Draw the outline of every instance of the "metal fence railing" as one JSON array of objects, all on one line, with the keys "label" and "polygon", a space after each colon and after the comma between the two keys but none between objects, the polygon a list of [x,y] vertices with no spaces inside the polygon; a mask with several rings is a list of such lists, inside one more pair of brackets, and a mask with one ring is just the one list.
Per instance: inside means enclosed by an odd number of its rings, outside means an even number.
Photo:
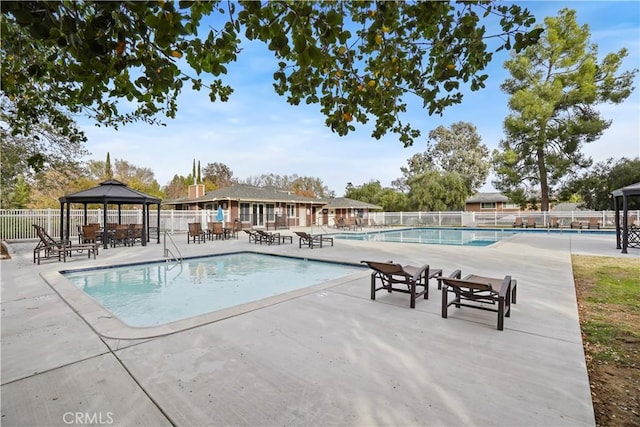
[{"label": "metal fence railing", "polygon": [[[365,219],[372,225],[397,226],[429,226],[448,227],[458,226],[469,227],[512,227],[516,217],[533,218],[537,227],[548,227],[552,218],[556,218],[560,226],[567,227],[574,221],[588,222],[590,218],[597,218],[604,228],[615,228],[615,211],[581,211],[559,212],[519,211],[521,212],[369,212]],[[31,224],[39,224],[52,236],[60,236],[60,209],[19,209],[17,210],[0,210],[0,240],[19,240],[36,239],[37,235]],[[166,231],[171,234],[187,232],[189,222],[199,222],[205,225],[210,221],[215,221],[216,211],[204,210],[194,211],[160,210],[160,233]],[[75,236],[79,227],[84,223],[84,209],[72,209],[70,213],[70,235]],[[133,223],[142,223],[142,211],[138,209],[120,211],[120,222],[128,224]],[[89,209],[87,213],[87,223],[98,223],[102,225],[104,218],[103,209]],[[107,210],[107,222],[118,222],[118,209]],[[151,210],[150,215],[150,226],[155,227],[157,219],[157,211]],[[640,219],[640,210],[629,211],[629,218]],[[234,219],[225,218],[226,222]],[[315,223],[319,224],[320,216]]]}]

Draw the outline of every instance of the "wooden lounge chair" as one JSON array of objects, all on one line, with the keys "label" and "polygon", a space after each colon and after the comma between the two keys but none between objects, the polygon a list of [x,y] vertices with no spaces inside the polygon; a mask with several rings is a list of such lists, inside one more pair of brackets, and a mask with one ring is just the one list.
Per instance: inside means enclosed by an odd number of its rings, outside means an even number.
[{"label": "wooden lounge chair", "polygon": [[32,224],[40,240],[34,250],[34,263],[40,264],[41,259],[48,259],[54,256],[58,256],[58,261],[66,261],[67,254],[70,258],[73,251],[81,252],[86,251],[90,259],[92,253],[95,258],[98,253],[98,249],[99,245],[96,243],[83,243],[75,245],[72,245],[70,241],[62,241],[53,239],[44,229],[44,228],[36,224]]},{"label": "wooden lounge chair", "polygon": [[522,228],[524,226],[522,217],[516,217],[514,222],[513,225],[514,228],[518,227]]},{"label": "wooden lounge chair", "polygon": [[[371,275],[371,300],[376,300],[375,295],[377,291],[383,289],[390,293],[393,291],[410,294],[410,307],[415,308],[416,299],[424,294],[424,299],[428,299],[429,290],[428,285],[431,278],[442,276],[442,269],[430,269],[429,265],[425,265],[418,267],[408,265],[402,266],[392,261],[387,262],[367,261],[361,261],[361,263],[367,264],[373,271]],[[376,288],[376,280],[380,280],[381,286]],[[394,287],[394,285],[403,285],[407,288]],[[419,293],[417,290],[418,286],[423,288]]]},{"label": "wooden lounge chair", "polygon": [[322,248],[324,242],[330,243],[333,247],[334,242],[332,237],[325,236],[321,234],[316,234],[314,235],[304,232],[295,231],[294,233],[299,237],[299,248],[302,248],[302,246],[307,246],[312,250],[315,246]]},{"label": "wooden lounge chair", "polygon": [[243,231],[248,235],[249,243],[256,243],[256,244],[261,242],[261,235],[255,231],[244,229]]},{"label": "wooden lounge chair", "polygon": [[578,229],[582,229],[583,226],[581,222],[579,221],[572,221],[570,225],[570,228],[574,229],[574,228]]},{"label": "wooden lounge chair", "polygon": [[549,228],[559,228],[560,226],[559,222],[557,217],[551,217],[550,220],[549,224]]},{"label": "wooden lounge chair", "polygon": [[[448,306],[454,305],[458,308],[466,307],[489,311],[497,312],[497,330],[504,330],[504,317],[510,317],[511,303],[516,304],[516,295],[517,281],[507,275],[503,279],[472,275],[461,278],[461,270],[456,270],[448,277],[442,277],[438,278],[442,286],[442,318],[448,318]],[[447,296],[451,293],[455,296],[450,302]]]},{"label": "wooden lounge chair", "polygon": [[274,244],[279,244],[282,242],[280,233],[267,232],[262,230],[256,230],[256,231],[260,236],[260,244],[265,243],[269,245]]},{"label": "wooden lounge chair", "polygon": [[188,223],[188,245],[191,239],[193,239],[194,244],[197,238],[198,243],[202,243],[206,242],[206,236],[204,231],[203,231],[200,223]]},{"label": "wooden lounge chair", "polygon": [[530,217],[528,219],[527,217],[526,228],[536,228],[536,222],[534,218]]},{"label": "wooden lounge chair", "polygon": [[587,224],[588,229],[600,229],[601,224],[600,220],[596,217],[590,217],[589,219],[588,226]]}]

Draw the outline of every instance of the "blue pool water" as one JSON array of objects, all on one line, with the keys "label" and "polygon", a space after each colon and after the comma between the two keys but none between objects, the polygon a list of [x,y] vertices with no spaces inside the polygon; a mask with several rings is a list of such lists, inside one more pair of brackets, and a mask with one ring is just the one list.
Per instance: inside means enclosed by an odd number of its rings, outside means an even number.
[{"label": "blue pool water", "polygon": [[63,273],[66,278],[102,305],[114,315],[130,326],[139,327],[155,326],[250,302],[346,276],[362,270],[362,268],[342,264],[314,261],[251,253],[237,253],[183,260],[182,264],[161,262]]},{"label": "blue pool water", "polygon": [[342,234],[332,236],[337,239],[389,242],[430,244],[451,245],[476,246],[487,246],[517,234],[515,232],[499,230],[470,230],[444,229],[410,228],[412,229],[393,230],[376,232],[352,234]]}]

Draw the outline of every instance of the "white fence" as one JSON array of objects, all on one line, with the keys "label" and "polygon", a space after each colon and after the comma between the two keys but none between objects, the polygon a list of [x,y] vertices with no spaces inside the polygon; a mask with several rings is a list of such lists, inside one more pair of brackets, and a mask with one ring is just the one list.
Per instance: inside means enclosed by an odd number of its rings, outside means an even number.
[{"label": "white fence", "polygon": [[[512,227],[517,216],[523,218],[525,223],[527,219],[532,218],[536,223],[536,227],[546,228],[550,223],[551,218],[557,218],[560,227],[569,227],[573,221],[588,222],[590,218],[597,218],[604,228],[615,228],[615,211],[568,211],[562,212],[521,211],[519,212],[373,212],[368,215],[369,223],[377,225],[392,226],[453,226],[476,227]],[[640,210],[628,212],[629,217],[640,218]]]},{"label": "white fence", "polygon": [[[19,210],[0,210],[0,240],[17,240],[38,239],[32,224],[37,224],[45,228],[48,234],[55,237],[59,237],[61,233],[60,226],[60,209],[48,209],[34,210],[23,209]],[[188,231],[188,223],[199,222],[206,225],[207,222],[215,220],[216,212],[208,210],[194,211],[160,210],[160,232],[166,230],[170,233],[184,232]],[[107,210],[107,222],[127,224],[135,223],[142,224],[142,210],[138,209],[130,210],[120,210],[120,221],[118,221],[118,210]],[[85,224],[83,209],[71,209],[70,214],[70,236],[76,236],[80,225]],[[103,225],[104,213],[103,209],[88,209],[86,223],[98,223]],[[149,213],[149,222],[151,227],[156,227],[158,211],[152,210]]]},{"label": "white fence", "polygon": [[[604,228],[613,228],[615,224],[615,211],[607,211],[535,212],[531,211],[514,212],[370,212],[367,218],[370,224],[389,226],[453,226],[476,227],[512,227],[516,217],[533,218],[537,227],[546,228],[552,218],[557,218],[560,225],[568,227],[574,221],[588,222],[590,218],[597,217]],[[37,239],[35,229],[30,225],[35,224],[42,225],[50,236],[60,236],[60,209],[44,209],[40,210],[0,210],[0,240],[16,240]],[[188,223],[193,222],[207,223],[215,220],[216,212],[208,210],[194,211],[160,210],[160,232],[167,231],[172,234],[188,232]],[[142,211],[138,209],[121,211],[119,222],[117,210],[107,210],[107,222],[134,223],[142,223]],[[77,235],[78,226],[84,224],[84,210],[79,209],[70,211],[70,236]],[[102,223],[104,220],[103,209],[87,209],[87,223]],[[157,220],[157,211],[150,210],[150,226],[155,227]],[[640,210],[628,212],[630,217],[640,218]],[[234,219],[225,218],[226,222]]]}]

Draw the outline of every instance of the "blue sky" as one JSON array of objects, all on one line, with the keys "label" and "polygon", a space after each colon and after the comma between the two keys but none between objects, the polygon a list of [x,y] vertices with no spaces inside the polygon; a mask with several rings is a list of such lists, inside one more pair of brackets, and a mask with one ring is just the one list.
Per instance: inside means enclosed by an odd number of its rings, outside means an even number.
[{"label": "blue sky", "polygon": [[[108,151],[112,159],[124,159],[137,166],[150,168],[161,186],[166,185],[175,174],[187,176],[191,171],[193,159],[199,160],[202,166],[215,162],[225,163],[239,180],[267,173],[319,177],[329,189],[342,196],[348,181],[357,186],[377,179],[385,187],[401,175],[400,169],[412,155],[426,150],[426,134],[440,125],[449,126],[456,121],[466,121],[475,125],[483,142],[492,151],[503,136],[502,123],[508,112],[508,96],[501,92],[499,86],[509,75],[502,67],[509,54],[498,52],[487,70],[489,77],[484,90],[466,93],[462,104],[451,107],[441,116],[429,116],[419,108],[412,109],[410,122],[421,129],[424,137],[405,149],[394,134],[378,140],[372,138],[370,126],[361,126],[344,138],[334,134],[327,128],[317,105],[292,106],[273,92],[272,75],[276,68],[276,61],[261,43],[244,44],[238,62],[228,67],[230,73],[223,79],[235,89],[228,103],[211,103],[206,91],[192,92],[187,88],[179,98],[179,112],[174,120],[163,118],[166,128],[139,123],[125,126],[118,130],[95,126],[88,120],[78,121],[88,138],[86,146],[91,153],[87,159],[104,160]],[[621,69],[640,68],[640,1],[613,2],[597,1],[532,1],[518,3],[533,12],[539,23],[547,16],[556,16],[563,6],[576,10],[578,23],[590,25],[591,42],[598,44],[600,56],[624,48],[630,52]],[[640,79],[636,77],[634,93],[620,105],[602,105],[598,109],[612,124],[599,141],[586,145],[584,151],[596,161],[614,157],[640,157]],[[494,191],[489,178],[481,191]]]}]

